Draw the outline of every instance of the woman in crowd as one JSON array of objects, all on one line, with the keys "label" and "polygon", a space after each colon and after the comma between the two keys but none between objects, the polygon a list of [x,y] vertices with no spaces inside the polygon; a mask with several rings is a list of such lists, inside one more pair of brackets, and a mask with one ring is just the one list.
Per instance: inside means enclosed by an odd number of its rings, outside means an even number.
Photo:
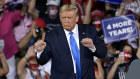
[{"label": "woman in crowd", "polygon": [[128,44],[126,44],[122,47],[121,47],[120,51],[121,51],[119,54],[118,58],[117,59],[113,65],[112,66],[108,74],[107,79],[120,79],[124,78],[125,79],[126,71],[127,73],[130,64],[133,59],[134,55],[134,51],[132,46]]}]

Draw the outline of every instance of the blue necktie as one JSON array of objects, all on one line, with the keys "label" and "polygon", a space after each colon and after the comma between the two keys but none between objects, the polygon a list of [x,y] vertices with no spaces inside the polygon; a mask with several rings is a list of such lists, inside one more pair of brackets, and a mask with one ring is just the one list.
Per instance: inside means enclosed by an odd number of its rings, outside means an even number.
[{"label": "blue necktie", "polygon": [[76,79],[81,79],[81,71],[80,58],[80,53],[76,42],[73,36],[73,32],[68,33],[70,34],[70,45],[73,56],[75,62],[76,68]]}]

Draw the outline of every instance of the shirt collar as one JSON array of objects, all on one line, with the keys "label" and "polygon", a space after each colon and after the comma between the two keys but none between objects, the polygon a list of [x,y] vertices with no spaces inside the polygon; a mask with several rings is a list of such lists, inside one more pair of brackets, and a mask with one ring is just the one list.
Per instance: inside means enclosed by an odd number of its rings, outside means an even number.
[{"label": "shirt collar", "polygon": [[[76,24],[74,29],[72,31],[75,36],[75,34],[78,35],[78,25]],[[66,29],[64,29],[66,36],[70,34],[68,33],[71,32],[66,30]]]}]

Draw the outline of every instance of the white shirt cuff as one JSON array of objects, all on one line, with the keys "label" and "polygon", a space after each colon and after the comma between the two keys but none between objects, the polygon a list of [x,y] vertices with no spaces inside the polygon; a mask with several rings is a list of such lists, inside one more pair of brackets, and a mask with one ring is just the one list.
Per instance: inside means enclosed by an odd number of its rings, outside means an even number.
[{"label": "white shirt cuff", "polygon": [[93,52],[97,51],[96,50],[95,45],[94,48],[88,48]]},{"label": "white shirt cuff", "polygon": [[37,57],[39,60],[41,53],[44,51],[39,52],[38,53],[36,49],[35,48],[35,53],[37,53]]}]

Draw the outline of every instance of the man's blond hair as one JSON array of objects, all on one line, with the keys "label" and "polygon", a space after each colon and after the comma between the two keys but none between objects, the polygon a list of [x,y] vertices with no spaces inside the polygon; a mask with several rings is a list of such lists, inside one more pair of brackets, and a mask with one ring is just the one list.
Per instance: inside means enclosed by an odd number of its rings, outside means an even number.
[{"label": "man's blond hair", "polygon": [[75,11],[76,16],[78,16],[78,8],[75,6],[71,4],[65,4],[67,5],[63,5],[60,9],[59,15],[61,16],[61,13],[65,11],[73,11],[71,10]]}]

